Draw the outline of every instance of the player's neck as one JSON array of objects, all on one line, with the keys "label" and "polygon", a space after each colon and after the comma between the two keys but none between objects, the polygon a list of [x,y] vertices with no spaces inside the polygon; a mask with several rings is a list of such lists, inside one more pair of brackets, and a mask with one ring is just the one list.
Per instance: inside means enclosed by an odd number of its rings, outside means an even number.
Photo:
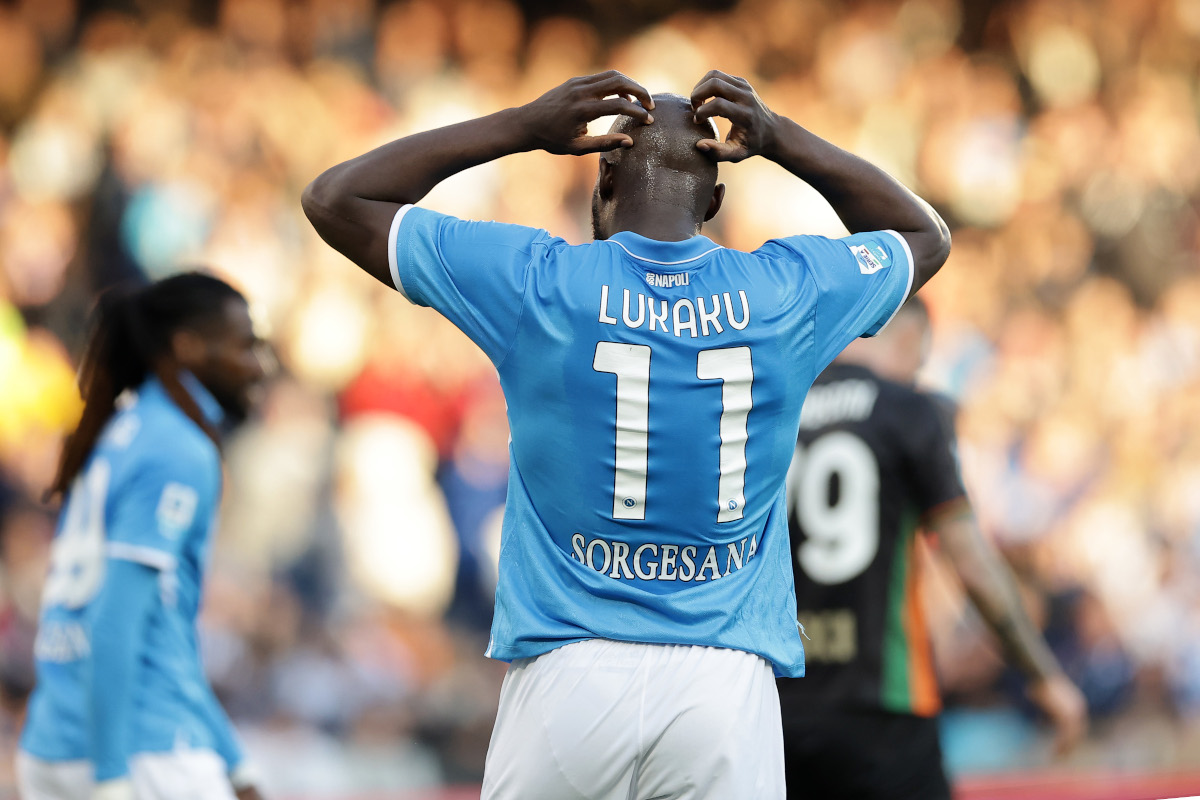
[{"label": "player's neck", "polygon": [[658,241],[684,241],[700,234],[701,225],[693,215],[678,207],[664,208],[649,208],[643,207],[626,214],[614,213],[611,233],[627,231]]}]

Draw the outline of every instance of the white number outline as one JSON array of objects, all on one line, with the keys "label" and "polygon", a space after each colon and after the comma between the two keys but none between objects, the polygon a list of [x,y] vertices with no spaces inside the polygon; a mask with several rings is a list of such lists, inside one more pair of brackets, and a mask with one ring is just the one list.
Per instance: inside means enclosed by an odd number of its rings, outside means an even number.
[{"label": "white number outline", "polygon": [[[613,491],[613,519],[644,520],[648,466],[649,388],[652,348],[645,345],[600,341],[596,347],[593,370],[616,375],[615,461]],[[747,432],[748,417],[753,405],[752,387],[754,374],[750,347],[740,347],[701,350],[697,355],[697,378],[703,381],[722,380],[722,409],[719,426],[720,436],[717,523],[738,521],[744,517]]]}]

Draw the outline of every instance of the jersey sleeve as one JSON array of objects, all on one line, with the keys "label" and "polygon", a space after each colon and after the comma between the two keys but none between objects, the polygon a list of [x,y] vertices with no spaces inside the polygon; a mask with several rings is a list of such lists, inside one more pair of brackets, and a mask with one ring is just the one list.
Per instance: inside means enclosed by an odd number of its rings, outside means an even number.
[{"label": "jersey sleeve", "polygon": [[156,571],[142,564],[119,560],[107,569],[103,586],[95,602],[89,641],[91,645],[91,679],[87,683],[87,714],[89,753],[96,782],[123,778],[129,771],[129,759],[133,752],[134,716],[139,657],[145,628],[159,585]]},{"label": "jersey sleeve", "polygon": [[132,468],[123,485],[116,488],[110,500],[111,510],[107,523],[107,556],[169,571],[174,568],[188,534],[197,524],[205,526],[218,501],[220,473],[215,450],[211,455],[197,450],[154,448]]},{"label": "jersey sleeve", "polygon": [[394,287],[413,303],[436,309],[484,350],[493,363],[500,364],[514,339],[521,314],[527,274],[538,250],[561,241],[542,230],[497,222],[467,221],[410,205],[402,207],[394,218],[389,239],[389,261]]},{"label": "jersey sleeve", "polygon": [[913,280],[913,260],[906,241],[897,233],[887,230],[859,233],[838,240],[817,236],[799,236],[773,240],[760,248],[760,253],[784,248],[803,262],[816,290],[815,321],[815,340],[821,369],[828,364],[855,338],[875,335],[889,322],[907,298]]},{"label": "jersey sleeve", "polygon": [[243,751],[231,721],[216,696],[201,669],[200,671],[200,682],[204,689],[204,712],[213,740],[215,751],[225,763],[227,772],[232,773],[243,765],[244,757]]},{"label": "jersey sleeve", "polygon": [[954,407],[946,401],[940,402],[929,394],[921,393],[915,396],[916,402],[906,421],[905,430],[908,436],[906,457],[913,463],[910,473],[915,483],[916,499],[919,511],[923,515],[949,502],[966,496],[958,463],[956,438],[954,430]]}]

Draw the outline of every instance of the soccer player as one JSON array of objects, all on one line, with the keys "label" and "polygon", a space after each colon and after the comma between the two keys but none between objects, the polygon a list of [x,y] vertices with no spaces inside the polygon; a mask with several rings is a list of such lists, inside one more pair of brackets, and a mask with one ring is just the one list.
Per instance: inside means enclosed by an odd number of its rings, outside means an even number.
[{"label": "soccer player", "polygon": [[201,273],[185,273],[133,291],[112,292],[103,296],[81,367],[80,383],[85,405],[80,424],[66,442],[52,491],[65,499],[52,549],[35,648],[37,684],[31,699],[17,763],[20,792],[24,800],[164,800],[181,797],[222,800],[257,798],[232,727],[202,673],[195,623],[221,488],[220,432],[246,416],[252,388],[264,375],[245,298],[225,282]]},{"label": "soccer player", "polygon": [[952,414],[938,398],[912,388],[928,335],[928,313],[919,298],[912,298],[879,338],[852,343],[814,383],[801,414],[799,442],[789,477],[790,522],[799,619],[807,634],[807,674],[802,680],[780,679],[789,798],[880,800],[949,800],[951,793],[943,768],[936,719],[940,704],[915,578],[916,538],[920,527],[936,536],[978,610],[1030,682],[1030,696],[1056,726],[1059,752],[1065,752],[1082,736],[1086,723],[1086,705],[1023,610],[1018,592],[1001,559],[977,528],[956,464]]},{"label": "soccer player", "polygon": [[[745,80],[710,71],[687,97],[651,94],[616,71],[572,79],[526,105],[396,141],[322,173],[304,192],[303,208],[321,236],[362,268],[415,303],[435,308],[470,336],[495,363],[506,396],[511,433],[511,467],[489,657],[510,661],[485,769],[483,798],[783,798],[784,786],[778,698],[772,671],[795,676],[804,668],[790,575],[784,484],[803,398],[812,379],[851,339],[880,330],[908,295],[933,275],[949,253],[948,229],[930,207],[882,171],[769,110]],[[575,247],[541,229],[459,219],[415,206],[437,182],[479,163],[538,148],[560,154],[602,153],[593,199],[594,241]],[[773,240],[751,253],[724,248],[699,233],[722,205],[717,163],[765,156],[823,193],[854,235],[840,240],[804,235]],[[586,123],[608,114],[619,116],[608,134],[588,136]],[[716,138],[715,115],[733,123],[724,142]]]}]

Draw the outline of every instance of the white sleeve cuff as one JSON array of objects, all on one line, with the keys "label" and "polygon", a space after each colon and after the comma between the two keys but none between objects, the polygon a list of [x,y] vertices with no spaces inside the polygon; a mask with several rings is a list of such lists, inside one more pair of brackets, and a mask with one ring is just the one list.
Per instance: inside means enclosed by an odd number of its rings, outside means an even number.
[{"label": "white sleeve cuff", "polygon": [[907,270],[907,278],[904,292],[895,308],[884,323],[872,336],[876,336],[883,331],[896,315],[906,302],[911,291],[915,272],[915,266],[914,259],[907,241],[895,231],[887,230],[885,232],[896,238],[901,245],[905,254]]},{"label": "white sleeve cuff", "polygon": [[171,554],[153,547],[117,541],[118,542],[107,542],[106,551],[108,557],[138,563],[165,572],[173,571],[176,566],[176,558]]},{"label": "white sleeve cuff", "polygon": [[388,261],[393,285],[405,298],[412,302],[404,288],[398,272],[397,238],[400,224],[404,216],[413,207],[410,203],[400,207],[394,217],[390,227],[388,239]]}]

